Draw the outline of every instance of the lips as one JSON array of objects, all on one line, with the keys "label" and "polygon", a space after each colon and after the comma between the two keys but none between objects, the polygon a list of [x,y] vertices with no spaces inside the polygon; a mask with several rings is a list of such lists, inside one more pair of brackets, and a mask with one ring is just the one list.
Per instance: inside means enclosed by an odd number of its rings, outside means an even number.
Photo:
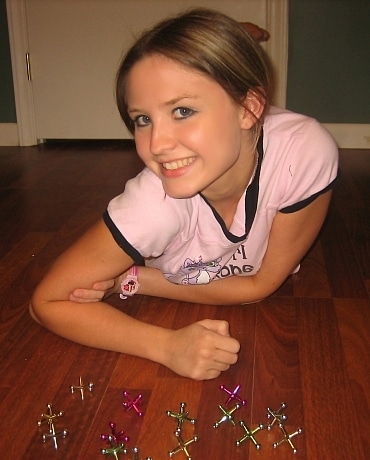
[{"label": "lips", "polygon": [[192,158],[188,158],[180,160],[169,162],[162,163],[163,168],[167,170],[175,170],[188,166],[194,162],[195,158],[193,156]]}]

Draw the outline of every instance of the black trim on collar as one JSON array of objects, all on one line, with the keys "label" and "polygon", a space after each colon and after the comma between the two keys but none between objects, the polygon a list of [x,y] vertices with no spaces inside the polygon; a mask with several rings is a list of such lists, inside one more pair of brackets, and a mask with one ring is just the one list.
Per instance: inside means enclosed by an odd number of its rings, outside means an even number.
[{"label": "black trim on collar", "polygon": [[261,167],[263,158],[263,129],[261,132],[257,145],[257,149],[258,155],[256,169],[253,180],[247,190],[246,194],[245,207],[246,221],[245,223],[246,235],[248,235],[254,221],[257,209],[259,192],[259,187]]},{"label": "black trim on collar", "polygon": [[257,209],[259,192],[259,183],[261,168],[263,157],[263,131],[262,129],[257,145],[257,149],[258,155],[256,169],[252,181],[248,187],[245,194],[245,234],[241,236],[236,236],[228,230],[223,220],[217,211],[200,192],[200,195],[211,209],[216,219],[220,225],[225,235],[231,242],[236,243],[244,241],[248,235],[254,221]]}]

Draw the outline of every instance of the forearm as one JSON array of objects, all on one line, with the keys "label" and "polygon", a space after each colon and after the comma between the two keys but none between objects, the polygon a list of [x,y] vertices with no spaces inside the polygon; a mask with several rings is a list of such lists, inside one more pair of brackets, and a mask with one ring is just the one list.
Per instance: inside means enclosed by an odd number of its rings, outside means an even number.
[{"label": "forearm", "polygon": [[180,375],[198,380],[215,378],[237,361],[240,343],[229,335],[229,324],[225,321],[204,319],[177,330],[167,329],[141,322],[102,302],[88,303],[76,303],[68,301],[54,301],[41,304],[37,303],[31,304],[30,311],[35,320],[52,331],[66,338],[88,346],[139,356],[164,365]]},{"label": "forearm", "polygon": [[171,331],[149,324],[141,322],[113,307],[103,302],[82,304],[68,301],[55,301],[42,304],[31,304],[30,311],[35,320],[48,329],[60,336],[80,344],[102,349],[143,357],[163,364],[168,338]]},{"label": "forearm", "polygon": [[234,276],[212,281],[208,284],[194,285],[180,285],[169,282],[159,270],[140,268],[139,275],[139,280],[141,283],[140,294],[190,302],[215,305],[239,304],[256,302],[261,300],[271,294],[278,288],[280,284],[271,284],[262,283],[257,275],[247,277],[239,276]]}]

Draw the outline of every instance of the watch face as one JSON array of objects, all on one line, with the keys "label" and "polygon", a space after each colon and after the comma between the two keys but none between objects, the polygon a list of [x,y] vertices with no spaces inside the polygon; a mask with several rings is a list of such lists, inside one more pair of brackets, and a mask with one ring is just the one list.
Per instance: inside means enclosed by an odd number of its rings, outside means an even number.
[{"label": "watch face", "polygon": [[140,286],[140,285],[136,276],[134,275],[129,275],[121,282],[121,286],[122,294],[120,294],[120,297],[124,299],[128,296],[133,296],[138,290]]}]

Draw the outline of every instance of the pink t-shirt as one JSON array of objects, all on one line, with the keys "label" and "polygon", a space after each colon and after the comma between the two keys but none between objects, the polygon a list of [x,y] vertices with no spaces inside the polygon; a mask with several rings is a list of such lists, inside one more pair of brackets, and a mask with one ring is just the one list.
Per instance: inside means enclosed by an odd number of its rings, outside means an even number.
[{"label": "pink t-shirt", "polygon": [[338,169],[338,151],[335,143],[326,130],[314,119],[277,108],[271,108],[265,120],[263,132],[258,145],[258,162],[255,174],[239,202],[233,223],[228,231],[221,218],[201,194],[188,199],[175,199],[165,195],[160,179],[146,168],[133,179],[127,182],[124,192],[109,203],[104,219],[116,241],[137,263],[157,268],[172,282],[180,284],[202,284],[231,275],[253,275],[258,271],[265,253],[272,222],[277,212],[293,212],[302,208],[333,185]]}]

